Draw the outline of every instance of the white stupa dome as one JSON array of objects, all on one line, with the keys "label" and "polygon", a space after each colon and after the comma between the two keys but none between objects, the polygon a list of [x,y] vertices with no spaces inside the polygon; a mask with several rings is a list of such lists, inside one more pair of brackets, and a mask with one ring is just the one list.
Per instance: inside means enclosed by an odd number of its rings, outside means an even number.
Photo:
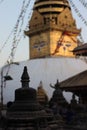
[{"label": "white stupa dome", "polygon": [[[29,86],[35,88],[36,90],[39,85],[40,81],[44,82],[43,83],[43,86],[47,93],[49,97],[49,99],[52,95],[53,90],[50,86],[49,84],[51,83],[53,86],[56,82],[58,78],[59,82],[60,82],[83,71],[87,69],[87,63],[84,61],[80,59],[74,58],[60,57],[58,58],[47,58],[39,59],[29,60],[21,62],[19,62],[19,65],[13,64],[11,64],[10,69],[8,74],[14,79],[6,82],[6,87],[4,89],[3,93],[4,103],[7,103],[9,101],[14,101],[14,95],[15,89],[21,87],[21,74],[22,76],[24,66],[27,66],[28,71],[30,78],[30,82]],[[7,67],[4,67],[3,71],[4,77],[8,69],[8,65]]]}]

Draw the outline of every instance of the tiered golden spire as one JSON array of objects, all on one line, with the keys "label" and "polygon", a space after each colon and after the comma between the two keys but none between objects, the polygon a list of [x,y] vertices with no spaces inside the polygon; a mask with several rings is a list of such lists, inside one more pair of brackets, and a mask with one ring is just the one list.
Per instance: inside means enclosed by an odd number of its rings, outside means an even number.
[{"label": "tiered golden spire", "polygon": [[67,56],[72,57],[74,56],[72,51],[73,51],[74,48],[78,46],[77,39],[78,34],[79,36],[80,30],[81,29],[77,29],[75,20],[74,19],[72,15],[70,6],[67,0],[48,0],[50,1],[44,0],[36,0],[35,5],[34,3],[34,8],[32,16],[30,21],[29,22],[29,31],[28,31],[24,33],[30,37],[30,59],[46,57],[50,57],[57,56],[55,57],[62,56]]}]

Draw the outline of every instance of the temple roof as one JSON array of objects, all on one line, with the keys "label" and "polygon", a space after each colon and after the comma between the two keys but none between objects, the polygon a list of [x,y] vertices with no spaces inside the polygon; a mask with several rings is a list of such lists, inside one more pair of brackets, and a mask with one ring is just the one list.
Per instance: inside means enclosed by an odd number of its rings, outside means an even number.
[{"label": "temple roof", "polygon": [[73,50],[73,53],[77,55],[82,55],[87,56],[87,43],[86,43],[84,44],[83,44],[77,47]]},{"label": "temple roof", "polygon": [[77,89],[79,86],[79,88],[82,87],[86,87],[87,90],[87,70],[84,71],[76,75],[65,80],[60,83],[60,87],[65,90],[69,90],[73,88]]},{"label": "temple roof", "polygon": [[84,44],[83,44],[75,48],[73,51],[83,50],[87,50],[87,43],[86,43]]}]

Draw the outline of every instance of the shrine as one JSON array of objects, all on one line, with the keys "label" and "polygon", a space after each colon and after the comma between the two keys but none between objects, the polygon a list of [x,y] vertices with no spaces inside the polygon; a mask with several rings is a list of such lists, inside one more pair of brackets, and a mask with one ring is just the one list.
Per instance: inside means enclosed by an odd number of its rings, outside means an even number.
[{"label": "shrine", "polygon": [[71,92],[78,96],[82,104],[86,104],[87,106],[87,70],[85,71],[84,71],[76,75],[65,80],[60,83],[60,87],[63,91],[64,90],[68,92]]},{"label": "shrine", "polygon": [[73,50],[73,53],[77,56],[87,56],[87,43],[83,44],[77,47]]},{"label": "shrine", "polygon": [[[63,95],[62,90],[74,93],[71,102],[71,104],[79,106],[75,99],[75,96],[78,96],[78,102],[82,105],[86,106],[87,104],[87,63],[80,59],[75,57],[79,55],[87,56],[87,44],[81,45],[78,42],[78,38],[77,38],[81,31],[81,29],[77,29],[76,22],[72,15],[71,8],[69,4],[68,0],[36,0],[34,5],[33,12],[31,18],[29,22],[28,30],[24,31],[24,33],[29,39],[29,60],[21,62],[16,66],[12,63],[7,65],[5,69],[3,69],[4,73],[2,79],[6,73],[10,73],[14,79],[11,83],[6,83],[7,87],[3,89],[3,103],[9,101],[13,100],[13,102],[9,102],[7,106],[6,115],[5,121],[3,121],[3,129],[10,130],[69,130],[86,130],[87,127],[84,121],[85,118],[87,123],[86,112],[83,108],[79,113],[78,111],[77,115],[76,120],[74,120],[75,125],[72,123],[68,125],[68,119],[66,123],[61,116],[64,117],[61,113],[62,113],[60,108],[64,108],[63,114],[64,115],[68,105],[69,105],[68,110],[71,110],[70,104],[67,103]],[[24,70],[21,79],[22,87],[19,88],[19,84],[21,73],[24,66]],[[29,84],[30,83],[30,79],[27,68],[29,68],[29,72],[32,78],[31,83],[34,88],[31,88]],[[56,78],[60,79],[54,85],[50,84],[50,83],[54,83]],[[48,95],[45,93],[42,82],[43,82]],[[56,104],[59,111],[54,111]],[[36,88],[39,82],[40,83],[37,90]],[[49,95],[50,102],[47,100]],[[83,123],[86,128],[80,128],[83,127]],[[14,97],[13,92],[15,92]]]},{"label": "shrine", "polygon": [[42,130],[49,130],[47,129],[54,130],[52,129],[56,130],[58,128],[60,130],[60,126],[61,127],[59,124],[61,120],[59,119],[55,120],[54,116],[50,109],[49,108],[46,112],[46,109],[39,104],[37,100],[37,94],[35,89],[30,87],[29,86],[30,79],[28,74],[27,72],[27,68],[25,65],[24,70],[21,78],[22,86],[22,87],[15,90],[15,99],[14,101],[7,110],[6,115],[6,120],[5,129],[8,130],[39,130],[39,129]]}]

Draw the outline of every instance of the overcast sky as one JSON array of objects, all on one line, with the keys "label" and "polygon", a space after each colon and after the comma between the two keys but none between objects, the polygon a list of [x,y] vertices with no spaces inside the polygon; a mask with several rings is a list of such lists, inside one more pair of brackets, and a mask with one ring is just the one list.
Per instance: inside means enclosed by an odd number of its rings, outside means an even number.
[{"label": "overcast sky", "polygon": [[[21,10],[23,0],[0,0],[1,1],[3,1],[0,4],[0,50],[1,50],[0,55],[0,66],[4,65],[6,62],[9,56],[12,46],[12,38],[10,37],[7,43],[6,41],[8,37],[11,33],[11,32],[14,27],[16,23]],[[16,61],[20,61],[27,60],[29,57],[29,44],[28,37],[22,37],[21,41],[19,43],[16,51],[15,58]],[[81,33],[85,43],[86,41],[87,43],[87,27],[83,22],[78,16],[77,14],[71,6],[73,18],[74,17],[76,20],[77,27],[82,29],[82,33]],[[85,7],[81,4],[81,0],[72,0],[74,4],[75,4],[77,8],[80,12],[83,17],[84,17],[86,21],[87,19],[87,8]],[[31,12],[33,5],[34,1],[32,0],[31,0],[30,5],[29,5],[27,10],[26,13],[25,18],[23,22],[23,26],[22,28],[23,30],[21,31],[24,31],[27,24],[29,20],[29,16]],[[4,43],[6,42],[6,45],[5,45],[4,49],[1,49]],[[28,1],[29,0],[26,0],[26,4]],[[84,1],[87,2],[87,0]]]}]

